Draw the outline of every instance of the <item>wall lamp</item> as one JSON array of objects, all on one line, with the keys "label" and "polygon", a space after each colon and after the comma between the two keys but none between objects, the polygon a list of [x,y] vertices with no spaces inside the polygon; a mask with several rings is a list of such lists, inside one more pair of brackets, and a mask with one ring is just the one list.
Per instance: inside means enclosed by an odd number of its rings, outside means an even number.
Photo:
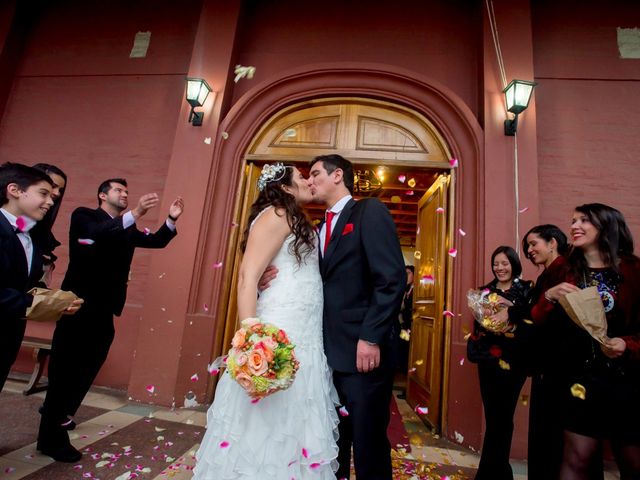
[{"label": "wall lamp", "polygon": [[201,126],[203,122],[204,112],[196,112],[194,109],[203,105],[208,95],[212,90],[211,88],[204,79],[196,78],[188,78],[186,80],[186,100],[191,106],[191,108],[188,121],[194,126]]},{"label": "wall lamp", "polygon": [[513,79],[502,92],[506,95],[505,96],[507,111],[514,114],[514,118],[505,120],[504,125],[504,133],[508,136],[514,136],[517,130],[518,119],[518,115],[527,108],[534,88],[538,84],[535,82]]}]

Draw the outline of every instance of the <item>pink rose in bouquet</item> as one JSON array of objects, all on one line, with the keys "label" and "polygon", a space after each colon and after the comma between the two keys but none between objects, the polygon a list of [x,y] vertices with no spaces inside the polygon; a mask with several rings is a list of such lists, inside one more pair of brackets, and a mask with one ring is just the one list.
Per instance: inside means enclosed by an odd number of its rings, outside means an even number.
[{"label": "pink rose in bouquet", "polygon": [[287,388],[292,384],[299,366],[295,353],[294,348],[284,331],[270,324],[266,324],[255,318],[251,318],[242,321],[242,327],[235,334],[232,341],[232,347],[229,351],[226,363],[228,372],[248,394],[252,399],[258,399]]}]

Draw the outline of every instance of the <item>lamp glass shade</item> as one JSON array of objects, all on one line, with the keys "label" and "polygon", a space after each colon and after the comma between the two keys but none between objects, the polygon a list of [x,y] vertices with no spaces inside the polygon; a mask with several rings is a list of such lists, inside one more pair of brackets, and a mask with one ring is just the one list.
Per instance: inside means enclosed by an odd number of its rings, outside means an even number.
[{"label": "lamp glass shade", "polygon": [[189,104],[193,107],[202,106],[211,90],[211,89],[207,83],[204,79],[194,78],[187,78],[186,99]]},{"label": "lamp glass shade", "polygon": [[518,80],[512,80],[509,84],[503,91],[505,95],[507,110],[517,115],[527,108],[530,100],[533,89],[537,83],[528,81]]}]

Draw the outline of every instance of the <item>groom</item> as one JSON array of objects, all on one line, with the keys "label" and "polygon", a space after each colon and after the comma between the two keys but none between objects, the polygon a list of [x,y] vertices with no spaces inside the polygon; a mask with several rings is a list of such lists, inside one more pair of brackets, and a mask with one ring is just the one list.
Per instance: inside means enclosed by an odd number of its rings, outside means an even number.
[{"label": "groom", "polygon": [[355,201],[352,197],[354,181],[353,165],[338,154],[315,157],[311,164],[309,183],[316,202],[326,204],[328,208],[325,220],[320,229],[320,268],[324,286],[324,342],[327,359],[334,372],[334,383],[342,404],[350,415],[341,418],[339,429],[339,467],[337,479],[349,478],[351,451],[353,445],[356,476],[359,480],[379,479],[390,480],[392,476],[390,446],[387,436],[394,370],[393,364],[391,328],[400,308],[406,282],[404,262],[395,227],[389,211],[378,199],[371,198]]}]

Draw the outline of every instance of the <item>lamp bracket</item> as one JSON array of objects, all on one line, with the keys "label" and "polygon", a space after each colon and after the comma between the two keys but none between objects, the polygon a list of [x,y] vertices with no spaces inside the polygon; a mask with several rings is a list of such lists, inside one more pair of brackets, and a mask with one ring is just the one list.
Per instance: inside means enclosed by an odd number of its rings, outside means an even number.
[{"label": "lamp bracket", "polygon": [[193,106],[190,111],[189,117],[188,121],[193,125],[191,126],[202,126],[204,114],[204,112],[196,112]]},{"label": "lamp bracket", "polygon": [[504,132],[505,136],[515,136],[517,130],[518,120],[518,114],[515,114],[513,119],[509,119],[505,120],[504,125]]}]

